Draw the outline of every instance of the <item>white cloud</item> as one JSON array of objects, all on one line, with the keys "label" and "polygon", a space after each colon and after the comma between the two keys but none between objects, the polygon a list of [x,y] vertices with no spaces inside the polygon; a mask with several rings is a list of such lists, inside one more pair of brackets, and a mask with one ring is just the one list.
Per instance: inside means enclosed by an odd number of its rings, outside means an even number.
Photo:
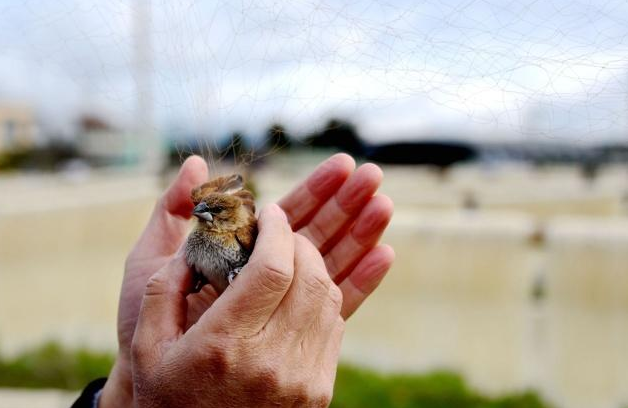
[{"label": "white cloud", "polygon": [[[613,0],[597,5],[560,1],[504,3],[496,0],[462,3],[452,0],[378,2],[373,0],[323,1],[170,2],[153,0],[153,39],[155,105],[158,122],[184,121],[197,129],[212,129],[217,135],[236,129],[257,134],[273,119],[283,120],[295,130],[305,132],[325,117],[338,112],[356,118],[368,139],[456,134],[479,137],[538,134],[561,137],[600,137],[628,128],[625,111],[628,59],[628,6],[622,0]],[[69,122],[80,108],[104,109],[123,123],[132,121],[134,114],[132,7],[128,1],[99,2],[92,0],[21,2],[14,0],[0,12],[0,46],[4,51],[0,63],[0,95],[33,99],[48,118]]]}]

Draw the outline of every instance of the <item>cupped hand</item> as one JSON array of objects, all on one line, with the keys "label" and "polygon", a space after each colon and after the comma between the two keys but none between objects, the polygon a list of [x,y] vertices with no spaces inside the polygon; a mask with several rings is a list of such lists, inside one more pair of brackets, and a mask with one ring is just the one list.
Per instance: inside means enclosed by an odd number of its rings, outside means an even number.
[{"label": "cupped hand", "polygon": [[304,182],[279,201],[279,205],[286,213],[293,229],[308,238],[323,255],[327,269],[332,278],[339,286],[343,295],[342,316],[346,319],[350,317],[379,284],[389,269],[394,259],[394,253],[391,246],[377,244],[391,218],[393,210],[393,203],[386,195],[374,195],[382,182],[383,173],[379,167],[370,163],[364,164],[354,171],[355,163],[351,157],[345,154],[337,154],[321,164]]},{"label": "cupped hand", "polygon": [[[319,165],[305,181],[300,184],[278,202],[287,215],[291,228],[309,239],[323,255],[327,269],[331,277],[340,288],[343,294],[342,316],[347,320],[376,288],[389,270],[394,260],[394,251],[390,246],[377,244],[392,216],[393,204],[389,197],[375,194],[381,184],[383,175],[379,167],[369,162],[356,169],[354,160],[348,154],[336,154]],[[193,324],[215,299],[217,294],[210,287],[206,287],[200,293],[189,297],[188,325]]]},{"label": "cupped hand", "polygon": [[190,198],[190,192],[192,188],[206,181],[208,177],[208,170],[205,161],[196,155],[185,160],[176,178],[157,203],[145,229],[126,259],[125,268],[118,309],[118,322],[117,326],[119,349],[113,369],[109,376],[101,397],[101,406],[112,406],[119,407],[131,405],[133,394],[131,376],[131,342],[135,329],[142,298],[148,279],[158,270],[168,263],[186,238],[193,205]]},{"label": "cupped hand", "polygon": [[192,406],[199,407],[327,407],[331,400],[341,341],[344,330],[344,320],[340,315],[343,296],[328,274],[321,255],[308,239],[293,233],[282,210],[276,205],[270,205],[260,212],[258,240],[249,262],[235,281],[187,331],[187,296],[192,288],[190,271],[180,253],[148,281],[132,346],[132,361],[136,407],[152,407]]},{"label": "cupped hand", "polygon": [[[327,269],[343,293],[342,317],[348,318],[377,286],[390,267],[394,258],[393,250],[385,245],[376,245],[392,215],[392,203],[388,197],[373,195],[381,183],[382,173],[377,166],[366,164],[355,170],[355,162],[347,154],[337,154],[320,164],[308,178],[278,203],[287,215],[292,229],[311,239],[324,258]],[[150,276],[170,261],[185,239],[193,206],[189,193],[192,188],[208,179],[208,170],[205,161],[196,155],[185,160],[175,180],[158,202],[146,228],[127,259],[119,303],[118,324],[119,353],[101,398],[101,406],[124,406],[132,403],[131,360],[130,349],[144,289]],[[192,326],[215,300],[215,293],[207,286],[200,293],[188,296],[188,310],[187,327]]]}]

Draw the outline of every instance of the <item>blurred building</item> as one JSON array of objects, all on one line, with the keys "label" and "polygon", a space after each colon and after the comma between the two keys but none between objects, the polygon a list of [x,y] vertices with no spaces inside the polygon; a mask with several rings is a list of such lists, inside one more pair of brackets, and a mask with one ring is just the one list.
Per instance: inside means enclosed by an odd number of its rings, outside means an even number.
[{"label": "blurred building", "polygon": [[103,119],[96,116],[88,115],[84,115],[79,120],[79,131],[77,139],[77,148],[80,155],[96,165],[123,164],[132,162],[135,155],[130,139],[130,135],[123,131],[116,128]]},{"label": "blurred building", "polygon": [[9,103],[0,104],[0,152],[31,147],[35,144],[37,126],[34,111],[31,106]]}]

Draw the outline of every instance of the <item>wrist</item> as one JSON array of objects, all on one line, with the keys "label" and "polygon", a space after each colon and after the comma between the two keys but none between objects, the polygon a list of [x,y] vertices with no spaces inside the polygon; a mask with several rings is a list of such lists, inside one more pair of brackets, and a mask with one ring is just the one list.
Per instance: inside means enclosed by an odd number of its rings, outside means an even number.
[{"label": "wrist", "polygon": [[133,407],[133,385],[131,371],[131,367],[129,363],[124,361],[118,356],[101,394],[98,406],[99,408],[122,407]]}]

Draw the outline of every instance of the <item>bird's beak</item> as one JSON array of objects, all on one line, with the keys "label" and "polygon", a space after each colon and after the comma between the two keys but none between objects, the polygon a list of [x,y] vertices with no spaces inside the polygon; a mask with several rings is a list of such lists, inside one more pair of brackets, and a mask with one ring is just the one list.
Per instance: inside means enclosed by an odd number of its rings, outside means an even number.
[{"label": "bird's beak", "polygon": [[200,203],[194,207],[193,211],[193,215],[201,219],[209,222],[213,221],[213,218],[209,210],[209,208],[205,202]]}]

